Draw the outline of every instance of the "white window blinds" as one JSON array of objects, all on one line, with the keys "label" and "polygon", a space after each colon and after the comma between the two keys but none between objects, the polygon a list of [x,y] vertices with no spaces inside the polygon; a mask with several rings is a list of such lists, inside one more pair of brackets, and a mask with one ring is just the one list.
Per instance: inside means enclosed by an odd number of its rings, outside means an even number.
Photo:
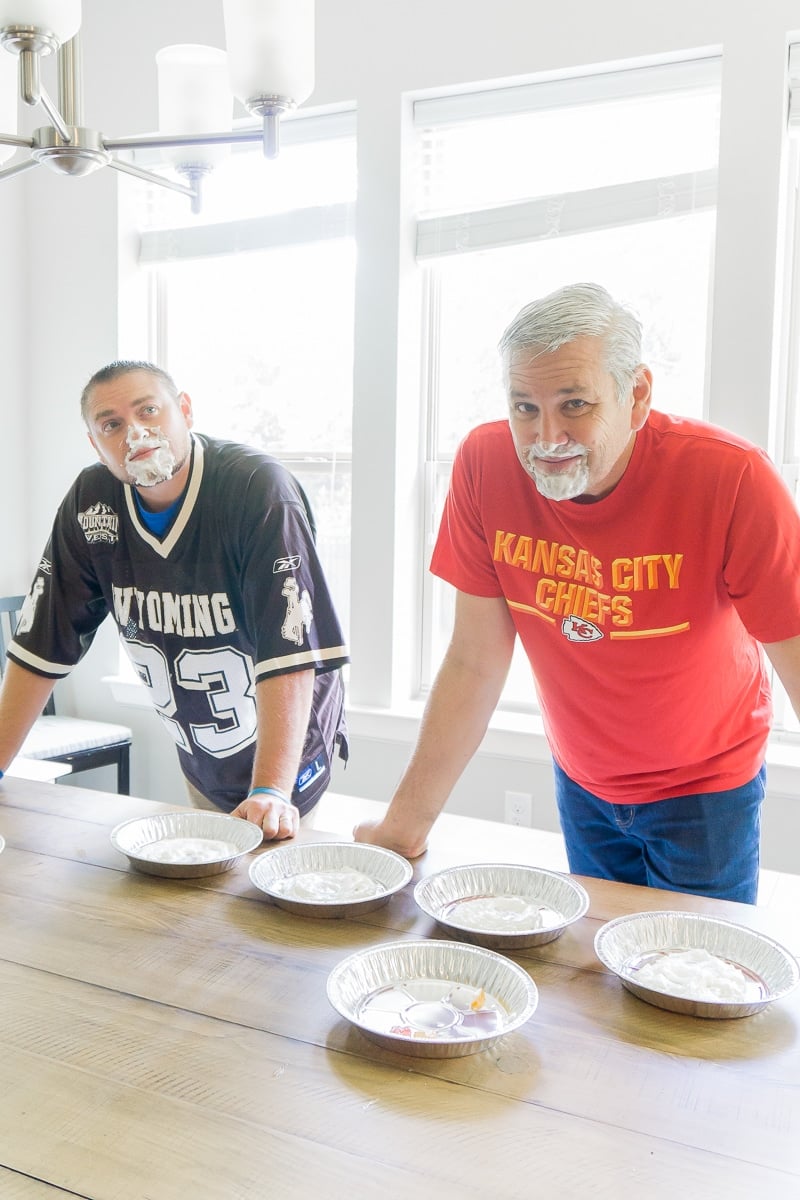
[{"label": "white window blinds", "polygon": [[674,217],[714,207],[716,192],[720,59],[710,57],[688,62],[605,72],[588,76],[417,101],[413,112],[420,139],[417,254],[422,259]]}]

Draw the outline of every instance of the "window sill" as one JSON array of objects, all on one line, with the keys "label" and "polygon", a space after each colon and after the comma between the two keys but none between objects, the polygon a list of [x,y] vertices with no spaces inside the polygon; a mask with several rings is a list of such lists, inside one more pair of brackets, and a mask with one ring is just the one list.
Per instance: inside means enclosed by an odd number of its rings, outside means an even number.
[{"label": "window sill", "polygon": [[[551,757],[540,718],[534,714],[499,712],[494,714],[480,748],[482,754],[538,763],[550,763]],[[424,704],[420,701],[392,710],[350,706],[347,711],[348,728],[354,736],[366,739],[403,743],[411,747],[416,739]],[[789,741],[786,735],[778,735],[769,742],[767,757],[769,778],[768,787],[771,793],[794,797],[800,796],[800,741]],[[145,686],[136,679],[120,676],[105,676],[102,681],[109,685],[114,699],[121,705],[149,709],[150,703]]]},{"label": "window sill", "polygon": [[[513,757],[536,762],[550,762],[551,757],[543,731],[541,718],[534,714],[499,712],[493,715],[481,745],[481,752],[502,757]],[[424,708],[423,701],[391,710],[360,707],[347,707],[348,729],[356,736],[378,740],[414,744]]]},{"label": "window sill", "polygon": [[[501,712],[493,714],[479,753],[540,764],[551,762],[551,756],[540,716],[533,714]],[[363,708],[347,708],[348,729],[354,736],[377,740],[406,743],[413,746],[424,706],[421,702],[393,710]],[[790,740],[791,735],[781,734],[771,738],[767,748],[768,790],[771,794],[800,798],[800,739]]]}]

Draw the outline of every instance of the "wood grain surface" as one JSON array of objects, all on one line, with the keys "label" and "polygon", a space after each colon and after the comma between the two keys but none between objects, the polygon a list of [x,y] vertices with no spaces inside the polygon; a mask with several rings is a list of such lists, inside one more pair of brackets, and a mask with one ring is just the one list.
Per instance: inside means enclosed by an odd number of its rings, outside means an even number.
[{"label": "wood grain surface", "polygon": [[[745,1200],[759,1192],[779,1200],[800,1197],[800,989],[755,1016],[733,1021],[705,1020],[666,1012],[632,997],[595,957],[592,940],[604,921],[625,913],[669,908],[709,913],[756,927],[800,953],[800,879],[770,875],[763,904],[753,907],[585,879],[591,909],[556,941],[511,955],[538,985],[539,1005],[529,1022],[482,1053],[451,1059],[415,1059],[378,1047],[337,1015],[326,998],[327,975],[347,953],[383,942],[446,935],[414,905],[412,883],[381,908],[352,919],[328,920],[295,916],[273,905],[248,880],[249,855],[225,874],[186,881],[138,874],[110,844],[109,831],[122,820],[168,809],[144,800],[8,778],[0,786],[0,971],[0,1197],[4,1200],[52,1200],[62,1195],[117,1200],[259,1200],[263,1197],[402,1198],[628,1197]],[[504,861],[563,867],[555,835],[444,815],[426,854],[414,863],[415,880],[454,863]],[[302,829],[302,842],[347,837],[357,802],[328,796],[321,814],[334,829]]]}]

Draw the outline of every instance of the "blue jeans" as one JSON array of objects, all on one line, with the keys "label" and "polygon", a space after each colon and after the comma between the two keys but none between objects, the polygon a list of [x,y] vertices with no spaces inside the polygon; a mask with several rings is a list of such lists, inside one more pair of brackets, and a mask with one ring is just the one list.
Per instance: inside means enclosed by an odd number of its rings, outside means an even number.
[{"label": "blue jeans", "polygon": [[758,890],[760,831],[760,811],[766,788],[766,766],[749,783],[728,791],[684,796],[634,805],[619,805],[602,800],[580,787],[554,763],[556,797],[571,873],[755,904]]}]

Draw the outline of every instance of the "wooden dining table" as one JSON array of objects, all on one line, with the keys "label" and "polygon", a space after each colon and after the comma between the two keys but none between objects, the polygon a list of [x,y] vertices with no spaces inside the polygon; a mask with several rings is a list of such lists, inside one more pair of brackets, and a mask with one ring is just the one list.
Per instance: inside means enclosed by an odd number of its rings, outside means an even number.
[{"label": "wooden dining table", "polygon": [[[247,865],[267,844],[224,873],[190,880],[138,874],[110,842],[110,830],[122,820],[170,810],[147,800],[22,779],[4,779],[0,789],[0,1037],[0,1197],[4,1200],[249,1200],[318,1197],[328,1200],[567,1198],[674,1200],[796,1200],[800,1195],[800,988],[754,1015],[734,1020],[703,1019],[665,1011],[632,996],[596,958],[592,940],[603,923],[624,914],[668,908],[710,914],[758,929],[800,954],[800,877],[765,873],[758,907],[583,878],[590,909],[555,941],[511,954],[537,984],[539,1003],[528,1022],[480,1052],[456,1058],[414,1058],[377,1045],[335,1012],[326,995],[328,973],[347,954],[385,942],[448,936],[415,906],[412,883],[371,913],[335,920],[296,915],[274,905],[249,880]],[[555,835],[444,814],[435,827],[428,851],[414,863],[414,880],[457,863],[506,862],[551,866]],[[324,808],[330,828],[302,829],[299,841],[349,840],[349,821],[359,802],[328,796]]]}]

